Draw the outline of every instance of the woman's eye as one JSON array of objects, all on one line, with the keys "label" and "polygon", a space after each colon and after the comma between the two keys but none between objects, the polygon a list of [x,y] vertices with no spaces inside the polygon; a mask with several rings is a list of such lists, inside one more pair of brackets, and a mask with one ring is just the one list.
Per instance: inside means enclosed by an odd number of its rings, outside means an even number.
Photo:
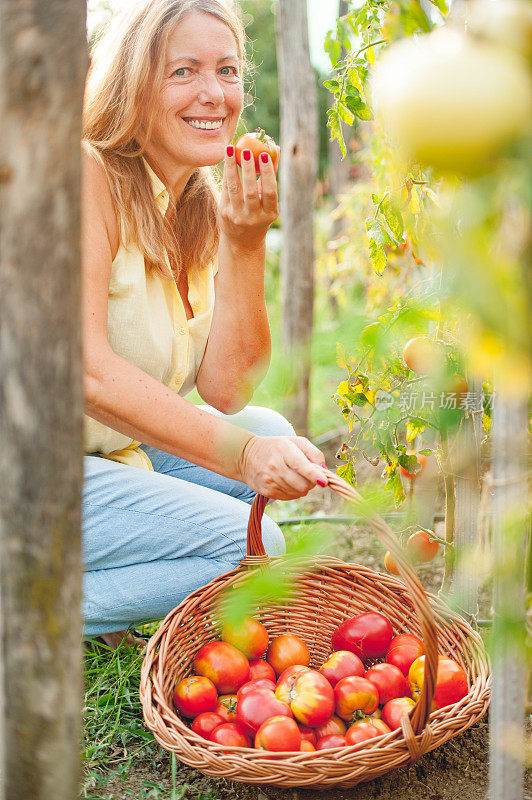
[{"label": "woman's eye", "polygon": [[185,67],[181,67],[176,69],[173,74],[179,77],[182,77],[186,75],[186,71],[189,69]]},{"label": "woman's eye", "polygon": [[223,75],[231,75],[236,76],[238,75],[238,71],[235,67],[231,66],[227,66],[220,69]]}]

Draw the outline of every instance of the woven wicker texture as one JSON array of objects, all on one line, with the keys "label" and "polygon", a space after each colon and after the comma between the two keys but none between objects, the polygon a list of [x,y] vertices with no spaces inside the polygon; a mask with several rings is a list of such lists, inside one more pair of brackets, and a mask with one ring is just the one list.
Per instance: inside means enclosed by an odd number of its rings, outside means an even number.
[{"label": "woven wicker texture", "polygon": [[[359,493],[332,472],[328,472],[329,486],[350,501],[357,503],[359,512],[366,517],[382,544],[391,551],[404,581],[329,557],[299,559],[277,558],[271,560],[265,555],[260,532],[266,499],[258,495],[252,506],[248,531],[248,555],[238,568],[221,576],[188,596],[177,608],[170,612],[149,642],[141,671],[140,693],[145,722],[163,748],[176,754],[179,760],[209,775],[255,784],[347,788],[382,775],[393,768],[407,765],[472,725],[486,712],[489,702],[489,664],[481,638],[468,623],[433,596],[426,593],[393,532],[381,518],[365,510]],[[176,682],[192,673],[192,663],[197,650],[207,642],[219,638],[221,623],[219,616],[224,595],[247,580],[254,569],[270,565],[277,564],[291,576],[291,587],[284,603],[261,607],[253,615],[265,625],[271,638],[288,631],[302,637],[311,652],[311,667],[318,668],[331,652],[331,637],[335,628],[346,618],[367,611],[380,611],[391,621],[395,634],[412,633],[423,638],[426,656],[423,692],[410,717],[404,716],[401,729],[358,745],[321,751],[273,755],[249,748],[232,748],[212,743],[193,733],[181,720],[171,702]],[[431,713],[438,653],[447,655],[467,670],[470,691],[460,702]]]}]

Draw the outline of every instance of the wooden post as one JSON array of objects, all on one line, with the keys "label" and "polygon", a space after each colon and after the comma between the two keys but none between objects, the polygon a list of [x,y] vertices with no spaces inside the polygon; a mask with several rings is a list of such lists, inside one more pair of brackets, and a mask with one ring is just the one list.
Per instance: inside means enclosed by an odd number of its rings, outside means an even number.
[{"label": "wooden post", "polygon": [[80,144],[83,83],[87,64],[84,0],[0,0],[0,217],[0,516],[3,715],[0,724],[4,741],[3,796],[6,800],[73,800],[78,796],[81,717],[81,623],[80,493],[82,478],[81,418],[82,400],[80,322]]},{"label": "wooden post", "polygon": [[526,670],[525,647],[525,557],[528,525],[527,514],[528,483],[527,479],[528,411],[526,398],[511,398],[495,395],[492,429],[493,470],[493,548],[494,580],[494,620],[492,642],[493,683],[490,717],[490,800],[523,800],[524,761],[523,756]]},{"label": "wooden post", "polygon": [[277,51],[280,91],[280,110],[281,122],[280,203],[283,238],[281,258],[282,326],[282,342],[287,366],[285,412],[299,434],[307,434],[310,374],[310,352],[313,323],[314,281],[314,240],[313,218],[318,159],[318,128],[317,95],[314,72],[310,60],[306,0],[279,0],[276,6],[276,23]]},{"label": "wooden post", "polygon": [[454,533],[455,555],[455,567],[453,587],[453,594],[461,612],[471,623],[478,616],[479,572],[475,557],[480,546],[478,528],[480,505],[480,444],[482,436],[482,388],[480,380],[470,380],[469,393],[472,403],[468,415],[464,419],[455,439],[453,459],[455,483],[455,528]]}]

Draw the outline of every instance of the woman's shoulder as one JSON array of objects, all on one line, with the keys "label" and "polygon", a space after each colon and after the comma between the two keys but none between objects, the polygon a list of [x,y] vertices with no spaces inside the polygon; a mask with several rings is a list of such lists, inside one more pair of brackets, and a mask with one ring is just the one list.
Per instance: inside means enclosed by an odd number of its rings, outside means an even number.
[{"label": "woman's shoulder", "polygon": [[108,175],[102,158],[98,151],[87,143],[83,141],[82,148],[82,208],[87,221],[89,230],[105,230],[114,260],[120,245],[120,234],[119,221],[114,202]]}]

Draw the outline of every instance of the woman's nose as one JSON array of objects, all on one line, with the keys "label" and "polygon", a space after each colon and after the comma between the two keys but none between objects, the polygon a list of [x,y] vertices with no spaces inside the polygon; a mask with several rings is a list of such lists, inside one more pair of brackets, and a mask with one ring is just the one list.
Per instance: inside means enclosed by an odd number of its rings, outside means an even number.
[{"label": "woman's nose", "polygon": [[216,75],[204,75],[198,95],[198,99],[203,103],[213,103],[218,104],[224,100],[224,94]]}]

